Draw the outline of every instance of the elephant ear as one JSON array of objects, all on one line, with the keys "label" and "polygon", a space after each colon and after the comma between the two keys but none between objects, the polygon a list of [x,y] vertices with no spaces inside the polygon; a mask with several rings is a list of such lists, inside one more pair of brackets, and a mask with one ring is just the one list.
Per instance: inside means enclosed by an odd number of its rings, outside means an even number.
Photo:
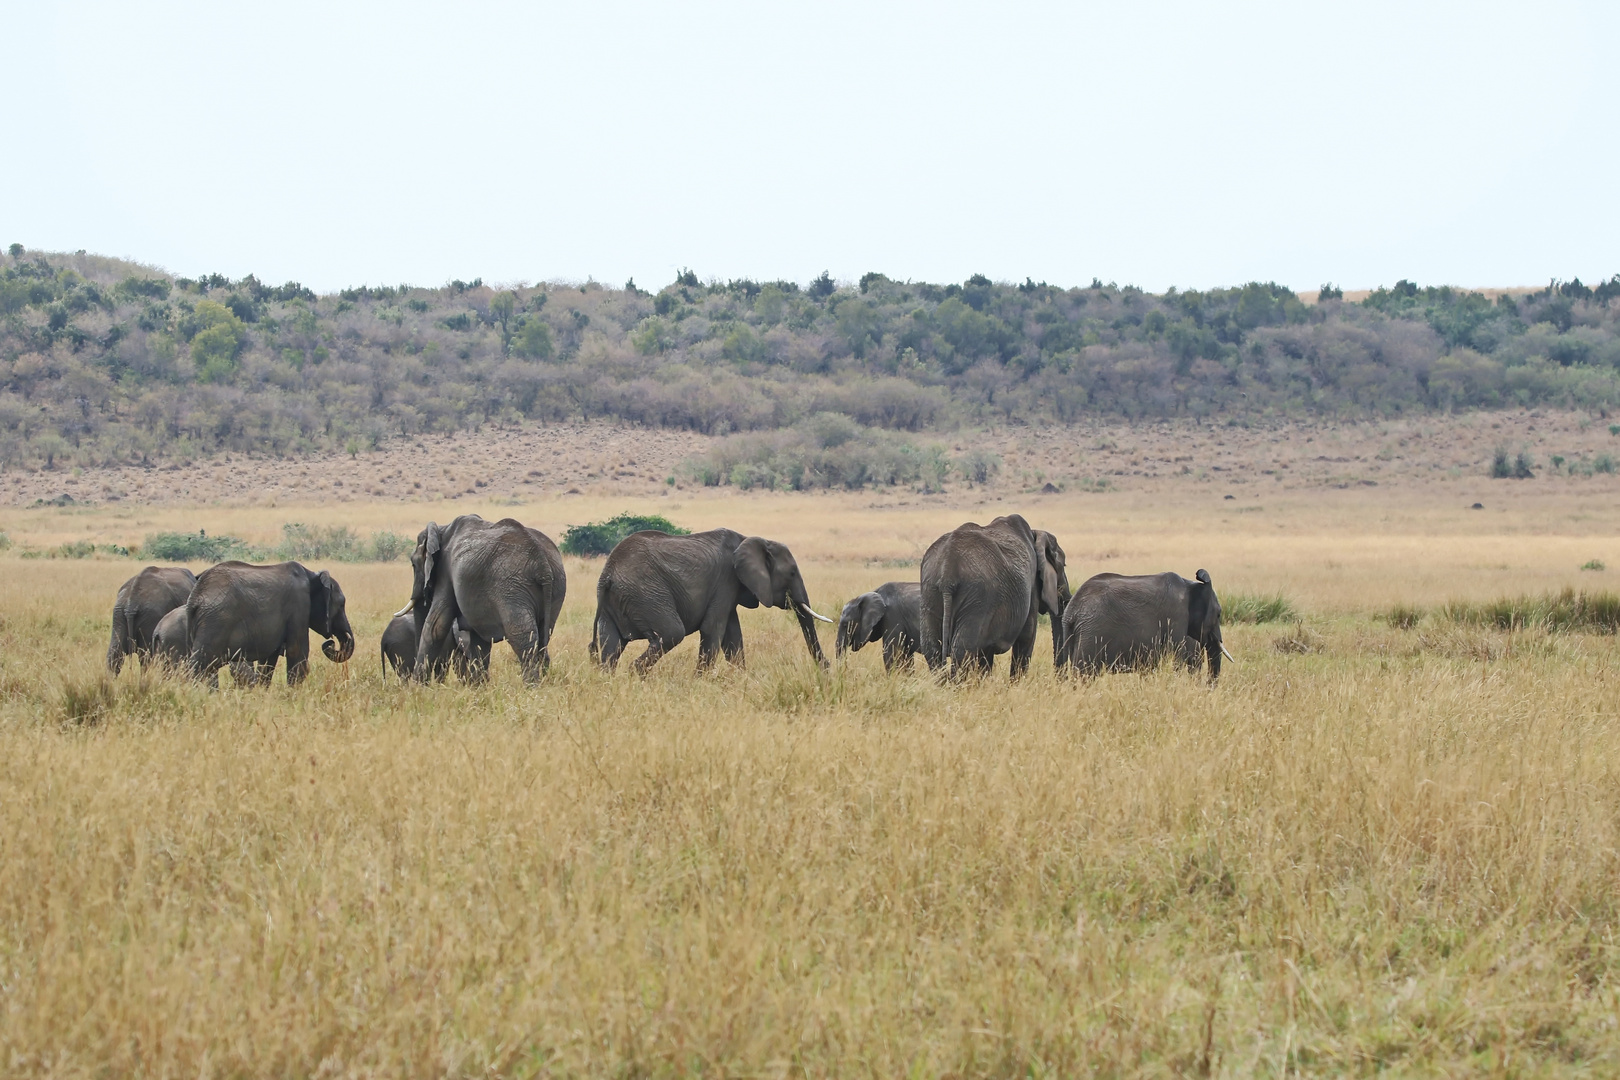
[{"label": "elephant ear", "polygon": [[325,638],[333,637],[331,626],[334,583],[329,572],[324,570],[311,579],[311,596],[309,628]]},{"label": "elephant ear", "polygon": [[1043,529],[1034,532],[1037,554],[1040,561],[1040,612],[1052,616],[1054,621],[1060,618],[1069,596],[1069,590],[1065,570],[1065,556],[1055,537]]},{"label": "elephant ear", "polygon": [[767,541],[759,537],[747,537],[739,544],[734,554],[733,565],[737,578],[754,600],[753,605],[741,600],[743,606],[752,607],[762,604],[766,606],[777,606],[772,603],[773,559]]},{"label": "elephant ear", "polygon": [[441,529],[436,523],[430,522],[424,530],[423,542],[424,546],[424,555],[422,565],[422,581],[424,594],[431,592],[432,575],[437,555],[441,549]]},{"label": "elephant ear", "polygon": [[867,593],[862,599],[859,628],[856,640],[864,644],[870,644],[878,639],[877,629],[887,611],[887,604],[879,592]]},{"label": "elephant ear", "polygon": [[1211,578],[1206,570],[1199,568],[1189,589],[1188,636],[1206,644],[1214,633],[1218,633],[1220,614],[1220,607],[1214,591]]}]

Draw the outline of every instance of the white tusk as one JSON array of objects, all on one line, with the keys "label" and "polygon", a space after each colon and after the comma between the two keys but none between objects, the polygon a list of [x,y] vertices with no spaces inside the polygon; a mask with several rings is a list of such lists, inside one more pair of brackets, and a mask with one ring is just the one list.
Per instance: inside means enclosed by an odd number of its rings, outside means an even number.
[{"label": "white tusk", "polygon": [[409,613],[413,610],[414,603],[409,603],[393,615],[392,618],[397,618]]},{"label": "white tusk", "polygon": [[1222,642],[1220,649],[1224,656],[1230,661],[1234,663],[1236,662],[1234,657],[1229,652]]},{"label": "white tusk", "polygon": [[816,612],[806,604],[800,605],[802,610],[807,614],[820,621],[831,624],[835,621]]}]

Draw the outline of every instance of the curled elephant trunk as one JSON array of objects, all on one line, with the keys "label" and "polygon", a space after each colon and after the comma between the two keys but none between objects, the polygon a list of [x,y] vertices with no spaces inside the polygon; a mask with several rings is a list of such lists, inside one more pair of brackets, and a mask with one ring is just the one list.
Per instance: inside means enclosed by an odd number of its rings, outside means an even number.
[{"label": "curled elephant trunk", "polygon": [[322,642],[322,652],[330,660],[336,663],[345,663],[353,656],[356,646],[355,636],[345,616],[334,626],[335,640],[330,638]]}]

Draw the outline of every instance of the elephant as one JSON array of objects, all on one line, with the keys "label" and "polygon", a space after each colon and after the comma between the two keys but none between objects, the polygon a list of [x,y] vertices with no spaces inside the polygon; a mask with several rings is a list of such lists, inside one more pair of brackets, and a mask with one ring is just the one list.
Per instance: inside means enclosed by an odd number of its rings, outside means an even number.
[{"label": "elephant", "polygon": [[882,641],[885,671],[893,671],[897,665],[909,669],[920,646],[921,588],[918,582],[889,582],[848,602],[841,613],[835,644],[835,655],[841,657],[847,649],[852,652],[871,642]]},{"label": "elephant", "polygon": [[1223,654],[1230,659],[1222,640],[1220,605],[1207,570],[1199,569],[1191,582],[1175,573],[1133,576],[1104,573],[1086,580],[1075,594],[1063,616],[1066,645],[1064,662],[1082,674],[1094,675],[1104,670],[1138,669],[1155,665],[1165,655],[1171,655],[1195,672],[1208,660],[1211,681],[1219,678]]},{"label": "elephant", "polygon": [[[409,605],[394,615],[381,637],[381,654],[384,676],[392,669],[402,680],[414,677],[417,641],[418,637],[414,610]],[[468,665],[469,635],[458,622],[453,625],[451,663],[461,680],[468,681],[471,677]],[[484,658],[487,666],[488,652],[486,648]]]},{"label": "elephant", "polygon": [[107,667],[114,676],[120,673],[125,657],[137,655],[145,665],[150,659],[154,649],[154,635],[159,622],[171,611],[183,607],[195,584],[196,578],[187,568],[148,566],[124,583],[118,591],[113,611],[111,639],[107,655]]},{"label": "elephant", "polygon": [[998,517],[985,527],[969,522],[938,538],[925,553],[921,567],[922,650],[930,668],[956,677],[969,670],[989,672],[995,655],[1011,650],[1011,677],[1016,679],[1026,671],[1034,649],[1039,614],[1051,615],[1055,662],[1062,652],[1061,615],[1069,597],[1064,554],[1053,534],[1031,528],[1020,514]]},{"label": "elephant", "polygon": [[184,603],[165,614],[155,628],[153,635],[152,660],[177,668],[185,664],[189,655],[188,624],[186,608]]},{"label": "elephant", "polygon": [[443,679],[458,624],[465,630],[469,672],[474,681],[487,675],[489,650],[496,641],[509,640],[521,666],[525,682],[533,685],[550,665],[549,643],[566,594],[566,575],[559,552],[548,536],[509,518],[491,523],[475,514],[462,515],[443,527],[431,522],[420,534],[411,557],[413,569],[412,609],[418,630],[414,675],[419,679]]},{"label": "elephant", "polygon": [[793,610],[811,655],[822,668],[828,666],[816,633],[815,621],[832,622],[811,608],[803,578],[789,549],[782,543],[725,529],[678,536],[656,531],[637,531],[619,542],[609,555],[597,583],[597,605],[590,653],[603,666],[612,671],[628,642],[646,639],[648,646],[632,665],[637,674],[645,674],[662,656],[694,632],[699,633],[698,671],[709,669],[719,652],[738,667],[744,664],[744,647],[737,607],[766,606]]},{"label": "elephant", "polygon": [[346,613],[346,599],[340,586],[327,571],[313,572],[295,561],[263,566],[231,561],[216,565],[200,575],[186,605],[189,671],[194,678],[217,686],[217,669],[230,664],[240,683],[245,672],[242,663],[254,665],[253,682],[267,682],[278,657],[286,656],[288,686],[297,686],[308,674],[310,630],[323,636],[322,652],[335,663],[346,663],[354,653],[355,637]]},{"label": "elephant", "polygon": [[[154,632],[152,659],[175,671],[184,667],[189,655],[187,608],[183,604],[165,615]],[[254,662],[242,660],[233,661],[228,665],[238,686],[268,685],[279,653],[267,661]]]}]

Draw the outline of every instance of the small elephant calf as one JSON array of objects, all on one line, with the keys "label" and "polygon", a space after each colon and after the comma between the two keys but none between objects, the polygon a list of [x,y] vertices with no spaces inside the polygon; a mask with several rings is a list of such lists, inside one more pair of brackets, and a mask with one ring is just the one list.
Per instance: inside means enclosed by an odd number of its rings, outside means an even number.
[{"label": "small elephant calf", "polygon": [[864,645],[881,640],[885,670],[892,672],[897,665],[910,670],[916,652],[920,650],[921,590],[920,582],[888,582],[876,590],[859,595],[844,606],[840,619],[835,644],[835,655],[842,657],[846,649],[858,652]]},{"label": "small elephant calf", "polygon": [[[414,612],[409,607],[394,616],[381,637],[381,655],[385,677],[390,669],[403,680],[409,680],[414,674],[418,636]],[[490,655],[490,643],[475,642],[472,635],[457,620],[452,623],[450,661],[457,675],[463,682],[480,681],[487,675]]]}]

